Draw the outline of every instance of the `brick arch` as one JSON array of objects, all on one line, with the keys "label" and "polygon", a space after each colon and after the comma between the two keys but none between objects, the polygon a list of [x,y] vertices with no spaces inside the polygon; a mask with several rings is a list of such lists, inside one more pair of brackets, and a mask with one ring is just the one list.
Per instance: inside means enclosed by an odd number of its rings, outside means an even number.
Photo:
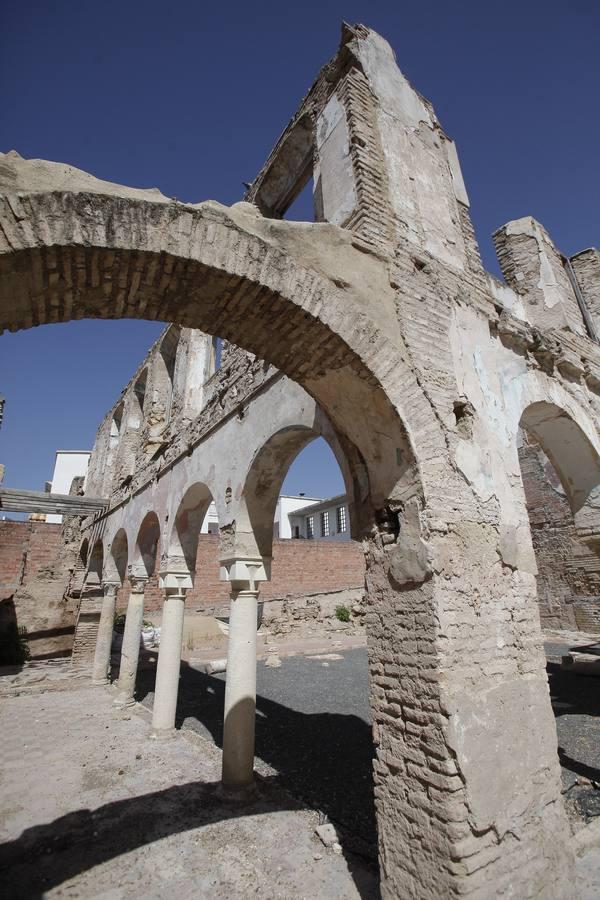
[{"label": "brick arch", "polygon": [[196,481],[188,486],[175,507],[176,512],[165,541],[165,547],[162,553],[163,560],[168,563],[169,568],[175,567],[189,573],[193,580],[195,573],[195,568],[199,537],[201,528],[213,498],[213,494],[208,486],[202,482]]},{"label": "brick arch", "polygon": [[160,544],[161,532],[159,518],[154,510],[146,513],[138,528],[132,551],[131,568],[132,574],[151,577],[154,573]]},{"label": "brick arch", "polygon": [[[343,476],[350,509],[351,525],[354,539],[361,536],[361,517],[357,514],[354,501],[355,494],[360,500],[359,485],[364,465],[357,452],[350,447],[343,447],[319,411],[312,427],[301,423],[276,429],[258,448],[244,477],[242,493],[236,506],[236,549],[243,555],[257,554],[268,559],[272,556],[273,524],[276,506],[283,482],[291,464],[306,446],[319,437],[323,437],[333,451]],[[363,477],[362,487],[368,490]],[[227,539],[223,536],[224,545]]]},{"label": "brick arch", "polygon": [[[194,206],[171,202],[159,194],[109,185],[77,171],[70,182],[83,182],[84,191],[46,190],[56,182],[53,164],[46,164],[42,192],[26,192],[28,163],[21,160],[16,176],[4,177],[5,196],[0,198],[0,329],[13,330],[84,317],[157,319],[217,334],[266,359],[303,386],[323,407],[339,434],[359,448],[369,469],[374,505],[382,505],[417,461],[430,459],[445,448],[441,428],[402,353],[385,337],[366,310],[372,298],[351,289],[302,263],[304,226],[264,220],[245,203],[229,210],[211,202]],[[343,243],[359,264],[364,255],[350,248],[351,235],[331,225],[309,226],[322,229],[323,242]]]},{"label": "brick arch", "polygon": [[108,550],[105,561],[104,578],[109,581],[117,581],[122,585],[127,575],[129,556],[129,543],[127,534],[124,528],[120,528],[113,537]]},{"label": "brick arch", "polygon": [[550,460],[563,485],[572,510],[576,526],[582,536],[600,537],[600,456],[596,448],[576,419],[565,409],[555,403],[547,401],[537,401],[528,405],[523,412],[519,423],[521,427],[535,437]]}]

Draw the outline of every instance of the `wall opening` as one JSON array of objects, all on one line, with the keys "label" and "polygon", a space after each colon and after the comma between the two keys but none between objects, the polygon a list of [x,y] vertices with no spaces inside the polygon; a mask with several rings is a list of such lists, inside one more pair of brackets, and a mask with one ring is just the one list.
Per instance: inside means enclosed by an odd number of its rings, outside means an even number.
[{"label": "wall opening", "polygon": [[109,447],[112,451],[117,448],[119,443],[122,428],[123,424],[124,404],[121,402],[114,412],[111,424],[109,442]]}]

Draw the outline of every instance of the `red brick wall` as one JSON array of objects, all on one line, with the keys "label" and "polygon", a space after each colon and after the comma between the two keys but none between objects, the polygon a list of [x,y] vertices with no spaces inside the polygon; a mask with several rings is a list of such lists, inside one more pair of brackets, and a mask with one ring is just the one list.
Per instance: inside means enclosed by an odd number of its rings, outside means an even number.
[{"label": "red brick wall", "polygon": [[[352,541],[325,541],[273,540],[272,581],[261,584],[260,595],[262,599],[273,599],[295,594],[302,594],[341,588],[362,587],[364,583],[365,567],[363,550],[360,544]],[[218,537],[204,534],[199,539],[196,566],[195,588],[188,592],[186,606],[190,611],[210,607],[227,605],[229,598],[228,584],[219,580],[218,547]],[[161,608],[163,598],[155,575],[148,583],[146,590],[146,610],[151,611]],[[126,605],[129,589],[127,583],[118,594],[118,606],[123,609]]]},{"label": "red brick wall", "polygon": [[60,540],[61,525],[30,521],[8,521],[0,520],[0,600],[10,597],[21,584],[26,584],[35,577],[39,570],[54,560]]}]

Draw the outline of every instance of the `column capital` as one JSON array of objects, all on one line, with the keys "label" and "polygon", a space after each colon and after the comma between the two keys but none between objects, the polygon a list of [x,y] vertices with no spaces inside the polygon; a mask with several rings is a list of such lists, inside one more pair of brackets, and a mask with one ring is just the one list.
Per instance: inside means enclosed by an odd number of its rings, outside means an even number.
[{"label": "column capital", "polygon": [[241,590],[255,591],[255,583],[269,580],[271,559],[264,557],[237,557],[220,559],[220,580],[232,582],[232,591]]},{"label": "column capital", "polygon": [[148,580],[148,575],[142,575],[130,574],[129,577],[131,593],[139,594],[143,594]]},{"label": "column capital", "polygon": [[120,583],[116,581],[109,581],[103,580],[102,584],[102,588],[105,596],[114,596],[117,592],[120,587]]},{"label": "column capital", "polygon": [[190,572],[179,568],[172,568],[167,565],[162,567],[159,576],[159,586],[169,594],[179,594],[193,587],[193,580]]}]

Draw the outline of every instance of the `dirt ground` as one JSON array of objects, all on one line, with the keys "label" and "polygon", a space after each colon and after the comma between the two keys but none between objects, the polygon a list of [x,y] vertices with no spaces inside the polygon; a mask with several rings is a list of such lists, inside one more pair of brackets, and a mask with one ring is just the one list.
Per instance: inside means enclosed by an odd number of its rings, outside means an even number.
[{"label": "dirt ground", "polygon": [[[247,804],[232,803],[220,796],[220,724],[223,676],[208,677],[189,663],[183,664],[177,731],[171,739],[158,741],[150,736],[154,664],[139,675],[138,698],[143,702],[124,715],[113,707],[114,689],[90,686],[88,675],[74,673],[66,663],[36,664],[0,679],[0,788],[3,800],[0,816],[0,890],[3,898],[162,898],[175,891],[180,897],[242,898],[378,898],[378,874],[372,862],[375,838],[370,779],[371,752],[365,652],[352,641],[346,646],[294,646],[275,648],[282,661],[274,668],[259,663],[257,719],[257,797]],[[565,796],[575,831],[597,818],[600,808],[596,776],[600,776],[598,680],[561,673],[558,663],[572,636],[554,634],[547,642],[550,687],[557,723]],[[600,898],[600,838],[578,861],[577,897],[581,900]],[[328,816],[340,827],[341,853],[324,847],[313,831]]]},{"label": "dirt ground", "polygon": [[3,699],[0,717],[2,815],[0,823],[0,877],[3,898],[159,898],[175,894],[179,900],[208,896],[215,898],[376,898],[378,878],[354,857],[325,848],[313,832],[320,817],[263,778],[255,801],[243,805],[224,801],[219,795],[220,753],[217,748],[188,730],[177,732],[172,739],[158,741],[150,737],[149,716],[140,706],[128,716],[113,711],[113,690],[74,682],[69,689],[38,692]]}]

